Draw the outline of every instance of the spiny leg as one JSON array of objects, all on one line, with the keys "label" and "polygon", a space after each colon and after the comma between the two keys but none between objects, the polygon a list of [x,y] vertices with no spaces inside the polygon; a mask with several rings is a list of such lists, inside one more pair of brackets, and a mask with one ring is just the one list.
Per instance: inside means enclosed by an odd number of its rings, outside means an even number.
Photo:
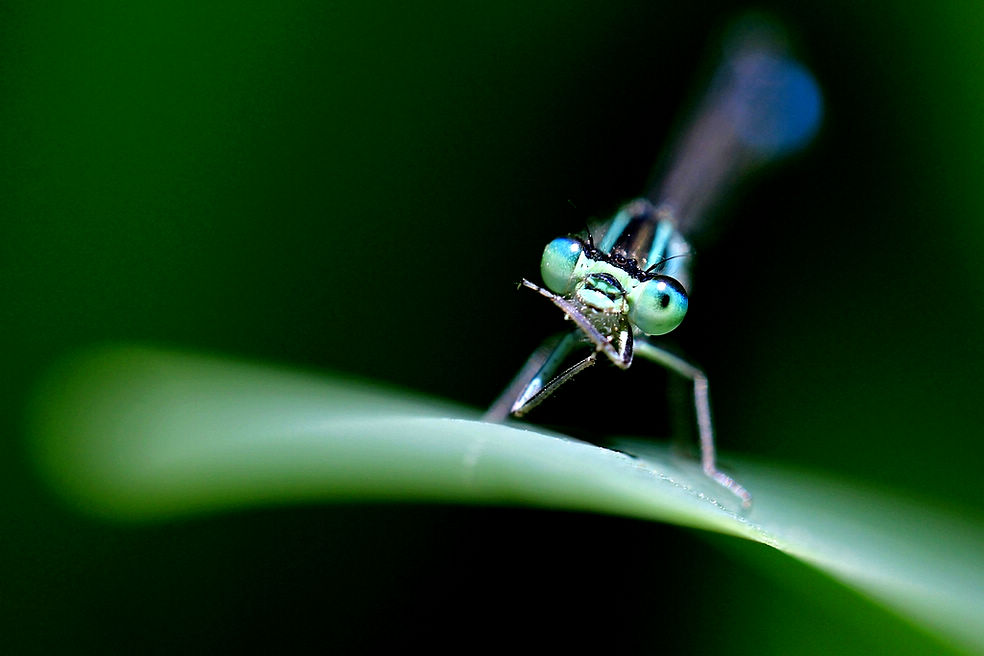
[{"label": "spiny leg", "polygon": [[523,278],[521,285],[536,292],[552,301],[555,305],[564,311],[566,318],[574,322],[579,328],[578,341],[590,341],[598,351],[602,352],[619,368],[626,369],[630,366],[632,359],[632,332],[627,324],[623,323],[617,330],[612,326],[603,329],[590,320],[578,305],[567,298],[554,293]]},{"label": "spiny leg", "polygon": [[487,411],[483,420],[496,422],[502,421],[510,415],[522,416],[538,405],[555,391],[558,387],[595,362],[596,356],[595,352],[555,377],[554,374],[576,347],[587,345],[579,329],[566,334],[550,338],[538,347],[506,389]]},{"label": "spiny leg", "polygon": [[496,399],[483,416],[483,421],[498,423],[504,421],[511,415],[513,405],[541,369],[546,361],[565,337],[563,334],[557,334],[543,341],[531,355],[503,392]]},{"label": "spiny leg", "polygon": [[728,475],[718,470],[716,466],[716,460],[713,428],[711,419],[707,377],[701,370],[678,356],[654,345],[644,338],[637,338],[635,345],[635,353],[664,366],[680,375],[693,380],[694,386],[694,397],[701,451],[702,470],[711,478],[741,499],[743,508],[751,507],[751,495],[745,488]]},{"label": "spiny leg", "polygon": [[541,403],[562,385],[579,373],[596,362],[597,353],[593,352],[553,378],[543,387],[531,395],[525,394],[516,401],[512,408],[512,416],[522,417]]}]

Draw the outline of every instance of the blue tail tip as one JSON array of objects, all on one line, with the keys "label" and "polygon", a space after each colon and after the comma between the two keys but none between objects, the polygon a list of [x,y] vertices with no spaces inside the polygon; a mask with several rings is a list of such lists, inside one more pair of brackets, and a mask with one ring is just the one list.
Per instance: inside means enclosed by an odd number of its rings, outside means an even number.
[{"label": "blue tail tip", "polygon": [[807,145],[819,129],[823,112],[823,102],[818,83],[806,67],[791,58],[768,53],[758,52],[747,54],[736,62],[736,72],[744,100],[735,104],[735,130],[743,144],[762,156],[769,157],[790,153]]}]

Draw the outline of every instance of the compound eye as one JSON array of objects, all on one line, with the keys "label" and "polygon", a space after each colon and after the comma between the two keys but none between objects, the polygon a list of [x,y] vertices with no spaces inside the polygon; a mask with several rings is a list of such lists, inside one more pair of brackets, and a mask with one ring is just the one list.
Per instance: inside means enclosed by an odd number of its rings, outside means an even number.
[{"label": "compound eye", "polygon": [[662,335],[670,332],[680,325],[688,309],[688,297],[685,290],[679,282],[669,276],[658,276],[635,287],[629,294],[627,298],[630,307],[629,318],[646,335]]},{"label": "compound eye", "polygon": [[582,243],[569,237],[563,237],[552,240],[545,248],[541,262],[541,276],[547,288],[558,294],[565,294],[573,288],[573,276],[576,265],[584,248]]}]

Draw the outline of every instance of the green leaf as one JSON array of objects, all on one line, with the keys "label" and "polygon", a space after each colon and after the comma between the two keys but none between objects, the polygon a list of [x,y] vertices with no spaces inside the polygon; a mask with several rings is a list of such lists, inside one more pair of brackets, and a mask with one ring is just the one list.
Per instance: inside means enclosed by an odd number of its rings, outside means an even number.
[{"label": "green leaf", "polygon": [[955,517],[888,492],[779,466],[727,458],[727,467],[754,495],[753,509],[743,514],[736,499],[702,475],[696,463],[673,456],[666,448],[627,442],[622,453],[537,430],[481,423],[476,412],[341,377],[328,378],[194,355],[134,348],[111,348],[80,356],[51,373],[36,395],[30,421],[31,451],[42,475],[64,498],[84,511],[116,519],[155,520],[240,507],[307,501],[427,501],[531,506],[591,512],[669,522],[762,542],[811,564],[961,648],[978,653],[984,649],[984,532],[981,523]]}]

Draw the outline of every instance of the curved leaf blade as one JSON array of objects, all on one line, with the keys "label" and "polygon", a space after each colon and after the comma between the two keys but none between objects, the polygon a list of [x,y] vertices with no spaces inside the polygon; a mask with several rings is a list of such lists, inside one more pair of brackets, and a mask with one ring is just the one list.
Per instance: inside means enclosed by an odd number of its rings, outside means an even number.
[{"label": "curved leaf blade", "polygon": [[636,442],[625,445],[636,457],[541,431],[478,422],[474,412],[341,378],[326,378],[200,356],[136,348],[114,348],[90,353],[65,364],[40,387],[31,415],[31,449],[43,477],[65,498],[85,511],[118,519],[153,520],[240,507],[301,501],[428,501],[521,505],[602,513],[661,521],[733,535],[765,543],[812,564],[966,650],[984,651],[984,531],[980,523],[953,517],[880,490],[866,489],[822,476],[744,461],[730,469],[756,496],[751,512],[740,513],[738,502],[703,476],[695,463],[675,458],[664,448]]}]

